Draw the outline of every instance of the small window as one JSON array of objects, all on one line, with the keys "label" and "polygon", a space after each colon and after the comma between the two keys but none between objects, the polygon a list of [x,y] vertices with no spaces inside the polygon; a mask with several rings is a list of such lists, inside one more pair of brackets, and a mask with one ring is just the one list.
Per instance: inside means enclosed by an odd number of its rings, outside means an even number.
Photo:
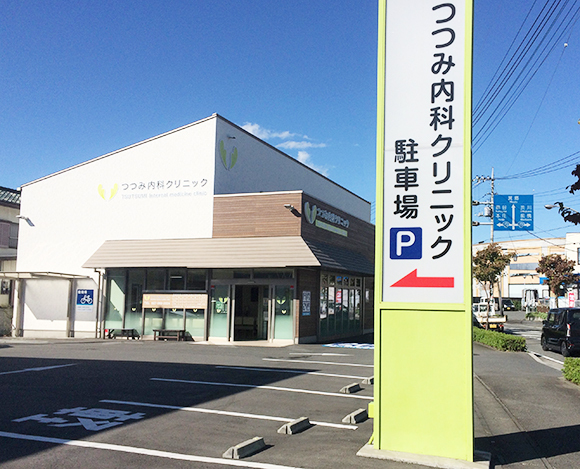
[{"label": "small window", "polygon": [[10,223],[0,222],[0,247],[5,248],[9,247],[10,243]]},{"label": "small window", "polygon": [[187,269],[187,277],[186,290],[206,290],[206,269]]}]

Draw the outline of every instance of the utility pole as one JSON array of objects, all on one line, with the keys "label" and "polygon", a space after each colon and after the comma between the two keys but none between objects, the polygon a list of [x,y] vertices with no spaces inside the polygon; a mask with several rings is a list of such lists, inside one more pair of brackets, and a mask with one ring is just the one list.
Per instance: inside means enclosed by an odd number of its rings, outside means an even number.
[{"label": "utility pole", "polygon": [[476,176],[472,181],[477,185],[483,182],[490,181],[491,188],[490,197],[490,201],[472,201],[472,206],[485,205],[486,207],[484,213],[477,215],[482,217],[490,218],[490,222],[481,222],[473,221],[471,226],[490,225],[490,240],[493,244],[494,240],[494,202],[495,186],[494,169],[492,166],[491,172],[491,176]]},{"label": "utility pole", "polygon": [[[478,214],[478,216],[482,216],[490,219],[490,222],[472,222],[472,226],[490,225],[490,242],[494,243],[494,206],[495,184],[494,169],[492,166],[491,171],[491,176],[476,176],[473,181],[477,185],[483,182],[490,181],[490,201],[472,201],[472,206],[485,205],[484,213]],[[501,276],[498,284],[499,290],[499,311],[503,316],[503,310],[501,286],[502,278]],[[492,298],[488,298],[488,317],[490,312]],[[493,297],[493,282],[490,291],[490,296]]]}]

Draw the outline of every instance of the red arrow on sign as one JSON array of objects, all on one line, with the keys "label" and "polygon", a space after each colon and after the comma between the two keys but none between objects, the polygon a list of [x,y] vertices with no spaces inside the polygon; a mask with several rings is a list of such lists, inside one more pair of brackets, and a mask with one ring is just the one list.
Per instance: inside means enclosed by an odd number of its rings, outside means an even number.
[{"label": "red arrow on sign", "polygon": [[417,269],[416,269],[390,286],[393,287],[411,287],[434,288],[454,288],[454,277],[417,277]]}]

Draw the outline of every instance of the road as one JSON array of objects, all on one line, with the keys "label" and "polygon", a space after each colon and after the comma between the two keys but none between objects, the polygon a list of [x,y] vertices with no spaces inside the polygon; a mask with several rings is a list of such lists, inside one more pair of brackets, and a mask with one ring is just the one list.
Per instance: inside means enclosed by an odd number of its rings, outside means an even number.
[{"label": "road", "polygon": [[505,326],[505,332],[526,338],[527,347],[531,357],[548,366],[554,367],[556,369],[561,370],[564,362],[564,357],[559,353],[551,351],[543,351],[541,347],[540,342],[542,327],[542,321],[536,320],[533,321],[525,319],[525,312],[521,311],[507,312],[508,320]]}]

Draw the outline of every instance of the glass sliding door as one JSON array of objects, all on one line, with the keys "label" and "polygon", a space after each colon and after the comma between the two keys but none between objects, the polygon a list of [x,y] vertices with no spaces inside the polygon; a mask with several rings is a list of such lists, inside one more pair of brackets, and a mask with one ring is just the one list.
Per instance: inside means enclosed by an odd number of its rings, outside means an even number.
[{"label": "glass sliding door", "polygon": [[209,321],[209,336],[212,337],[228,338],[228,322],[230,302],[230,285],[219,285],[211,290],[211,309]]},{"label": "glass sliding door", "polygon": [[275,286],[274,289],[274,339],[294,339],[293,328],[293,289],[288,286]]},{"label": "glass sliding door", "polygon": [[135,329],[142,335],[142,300],[145,277],[145,269],[129,269],[128,274],[128,290],[124,324],[124,328]]},{"label": "glass sliding door", "polygon": [[125,301],[126,283],[125,270],[115,270],[108,271],[107,282],[107,304],[105,315],[105,329],[118,329],[122,328],[123,318],[125,311]]},{"label": "glass sliding door", "polygon": [[258,339],[268,340],[270,309],[270,305],[269,296],[270,286],[262,286],[261,289],[261,312],[259,318]]}]

